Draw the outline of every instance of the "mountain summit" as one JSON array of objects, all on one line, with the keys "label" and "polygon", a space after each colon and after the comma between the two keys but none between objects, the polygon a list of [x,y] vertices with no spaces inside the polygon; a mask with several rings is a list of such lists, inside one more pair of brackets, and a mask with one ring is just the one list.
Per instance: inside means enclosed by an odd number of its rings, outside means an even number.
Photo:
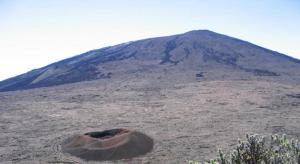
[{"label": "mountain summit", "polygon": [[167,79],[171,81],[182,80],[209,80],[260,79],[289,82],[300,83],[300,60],[278,53],[244,41],[210,31],[206,30],[197,30],[181,34],[163,37],[152,38],[125,43],[117,45],[94,50],[49,65],[9,79],[0,82],[0,91],[9,91],[52,86],[70,83],[100,79],[109,79],[113,80],[122,77],[140,78],[153,77],[159,79]]}]

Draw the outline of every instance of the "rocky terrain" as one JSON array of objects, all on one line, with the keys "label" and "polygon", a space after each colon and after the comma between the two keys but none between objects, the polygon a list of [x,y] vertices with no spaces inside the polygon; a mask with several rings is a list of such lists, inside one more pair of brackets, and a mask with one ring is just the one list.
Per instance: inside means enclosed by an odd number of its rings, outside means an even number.
[{"label": "rocky terrain", "polygon": [[209,31],[193,31],[179,35],[142,40],[91,51],[50,65],[10,79],[0,82],[0,157],[0,163],[98,163],[93,161],[86,161],[61,152],[61,144],[65,139],[75,134],[82,134],[92,131],[120,128],[138,130],[153,138],[154,142],[153,150],[145,155],[130,159],[102,162],[110,163],[186,163],[190,160],[201,161],[216,157],[218,148],[225,150],[234,147],[239,138],[244,138],[247,133],[272,134],[279,134],[286,133],[289,137],[300,138],[300,61],[250,43]]},{"label": "rocky terrain", "polygon": [[116,128],[134,129],[145,133],[154,139],[154,149],[146,155],[128,160],[115,161],[110,163],[185,163],[189,160],[201,160],[213,158],[217,155],[218,148],[225,150],[234,147],[239,138],[244,138],[247,133],[251,134],[255,133],[264,134],[286,133],[289,137],[300,138],[300,100],[299,96],[300,86],[260,81],[208,81],[174,84],[170,85],[166,83],[162,84],[155,79],[137,79],[133,80],[126,80],[113,84],[105,80],[79,83],[48,88],[11,92],[4,92],[0,94],[0,123],[1,127],[0,144],[0,163],[43,163],[87,163],[87,161],[62,153],[60,144],[67,138],[75,134],[82,134],[88,132]]}]

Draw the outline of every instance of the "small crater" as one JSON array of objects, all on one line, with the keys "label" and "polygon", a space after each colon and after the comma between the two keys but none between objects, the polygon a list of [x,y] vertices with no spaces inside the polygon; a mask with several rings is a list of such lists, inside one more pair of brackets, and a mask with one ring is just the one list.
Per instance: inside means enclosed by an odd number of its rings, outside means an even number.
[{"label": "small crater", "polygon": [[144,134],[140,132],[126,129],[112,129],[110,130],[90,132],[81,135],[77,135],[67,139],[61,144],[62,150],[65,153],[67,153],[88,161],[97,161],[112,160],[129,159],[138,156],[143,155],[149,152],[153,149],[153,139]]}]

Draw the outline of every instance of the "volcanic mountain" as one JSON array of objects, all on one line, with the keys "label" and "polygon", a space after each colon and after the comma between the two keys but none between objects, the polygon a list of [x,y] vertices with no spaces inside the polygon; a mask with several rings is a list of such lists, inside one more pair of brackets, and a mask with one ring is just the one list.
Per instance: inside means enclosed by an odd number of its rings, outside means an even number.
[{"label": "volcanic mountain", "polygon": [[197,30],[181,34],[170,36],[160,37],[134,41],[117,45],[94,50],[49,65],[9,79],[0,82],[0,91],[10,91],[52,86],[70,83],[101,79],[112,79],[125,78],[125,79],[150,77],[171,82],[176,81],[227,80],[236,80],[258,79],[300,84],[300,60],[267,49],[248,42],[206,30]]}]

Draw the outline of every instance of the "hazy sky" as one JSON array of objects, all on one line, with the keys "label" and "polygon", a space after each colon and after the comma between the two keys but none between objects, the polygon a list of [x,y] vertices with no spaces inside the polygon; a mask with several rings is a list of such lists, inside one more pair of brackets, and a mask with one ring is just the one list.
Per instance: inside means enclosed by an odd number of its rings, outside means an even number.
[{"label": "hazy sky", "polygon": [[0,0],[0,80],[41,67],[56,61],[82,53],[89,50],[120,43],[144,38],[181,33],[198,29],[207,29],[248,41],[262,46],[294,57],[300,59],[300,0],[193,0]]}]

